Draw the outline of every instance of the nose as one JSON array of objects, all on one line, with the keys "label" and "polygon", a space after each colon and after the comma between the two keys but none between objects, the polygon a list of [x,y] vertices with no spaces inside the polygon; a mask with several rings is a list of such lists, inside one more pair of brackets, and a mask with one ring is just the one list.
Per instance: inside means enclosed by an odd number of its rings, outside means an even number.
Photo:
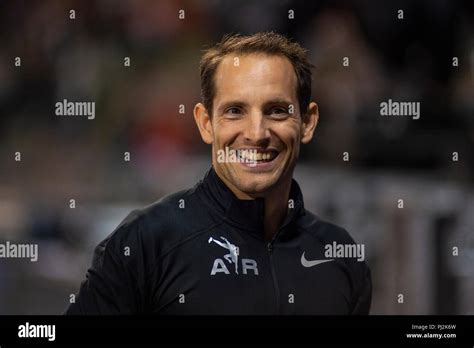
[{"label": "nose", "polygon": [[270,132],[268,128],[268,123],[261,111],[253,111],[249,116],[246,123],[244,132],[244,136],[246,140],[250,143],[257,145],[262,145],[267,142],[270,138]]}]

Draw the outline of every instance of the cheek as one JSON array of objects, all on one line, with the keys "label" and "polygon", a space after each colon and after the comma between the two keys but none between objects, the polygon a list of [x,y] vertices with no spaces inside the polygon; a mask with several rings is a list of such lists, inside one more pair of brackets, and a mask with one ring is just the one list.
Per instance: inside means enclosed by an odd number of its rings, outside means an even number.
[{"label": "cheek", "polygon": [[291,147],[296,148],[299,143],[301,138],[299,125],[295,121],[290,123],[283,123],[277,127],[274,131],[277,136],[287,147]]},{"label": "cheek", "polygon": [[239,133],[237,126],[237,125],[226,124],[225,122],[220,122],[222,123],[216,123],[216,124],[213,129],[215,142],[219,145],[230,144],[232,143]]}]

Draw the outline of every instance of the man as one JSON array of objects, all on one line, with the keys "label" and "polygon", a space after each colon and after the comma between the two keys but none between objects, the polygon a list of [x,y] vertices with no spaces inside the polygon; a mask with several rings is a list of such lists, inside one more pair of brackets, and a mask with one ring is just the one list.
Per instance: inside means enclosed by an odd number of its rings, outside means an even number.
[{"label": "man", "polygon": [[132,314],[136,313],[187,314],[368,314],[371,300],[371,282],[369,270],[363,259],[327,251],[335,246],[344,251],[356,246],[346,230],[321,220],[304,208],[301,190],[292,177],[301,145],[311,141],[318,119],[318,106],[311,100],[311,66],[302,47],[280,35],[270,32],[246,36],[228,36],[204,54],[200,64],[202,101],[194,107],[194,116],[203,141],[212,145],[212,167],[201,182],[191,189],[175,193],[142,210],[132,212],[107,239],[96,248],[92,266],[76,300],[67,310],[67,314]]}]

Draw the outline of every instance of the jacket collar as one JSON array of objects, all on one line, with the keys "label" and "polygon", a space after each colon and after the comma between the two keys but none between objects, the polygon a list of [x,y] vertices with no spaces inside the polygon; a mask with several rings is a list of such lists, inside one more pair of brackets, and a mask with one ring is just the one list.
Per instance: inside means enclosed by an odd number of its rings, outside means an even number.
[{"label": "jacket collar", "polygon": [[[259,198],[252,200],[240,200],[234,194],[219,177],[212,166],[206,174],[200,185],[202,194],[205,200],[213,210],[223,217],[231,224],[238,228],[243,229],[257,235],[262,239],[264,234],[264,198]],[[292,179],[289,199],[293,201],[289,203],[289,207],[287,215],[279,231],[279,236],[287,233],[295,229],[294,225],[299,217],[305,214],[303,198],[300,187],[296,181]]]}]

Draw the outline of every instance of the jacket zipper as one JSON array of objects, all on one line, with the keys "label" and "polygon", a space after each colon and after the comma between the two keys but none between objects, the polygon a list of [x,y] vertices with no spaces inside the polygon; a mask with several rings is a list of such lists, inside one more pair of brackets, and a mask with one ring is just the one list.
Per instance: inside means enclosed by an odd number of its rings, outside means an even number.
[{"label": "jacket zipper", "polygon": [[275,239],[274,237],[272,240],[267,243],[267,249],[269,253],[271,271],[274,288],[276,297],[276,302],[277,314],[280,314],[280,292],[276,276],[276,273],[274,265],[273,254],[273,243]]}]

